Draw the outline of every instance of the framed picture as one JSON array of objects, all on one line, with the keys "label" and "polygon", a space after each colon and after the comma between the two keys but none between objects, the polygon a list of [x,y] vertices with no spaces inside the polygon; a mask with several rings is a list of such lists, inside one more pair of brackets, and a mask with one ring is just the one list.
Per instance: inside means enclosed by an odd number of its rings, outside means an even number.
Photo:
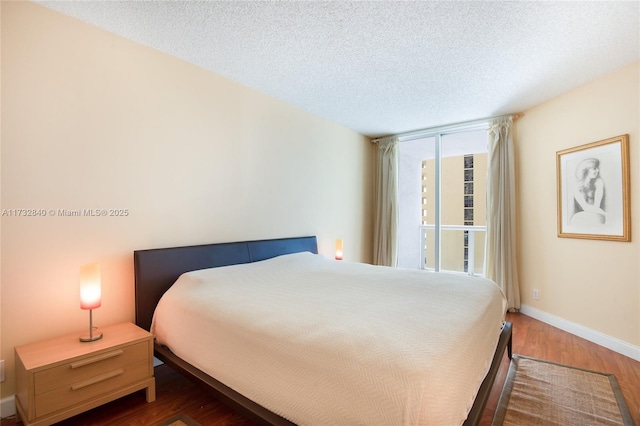
[{"label": "framed picture", "polygon": [[623,135],[557,152],[558,237],[621,241],[630,241],[630,193],[629,150],[628,135]]}]

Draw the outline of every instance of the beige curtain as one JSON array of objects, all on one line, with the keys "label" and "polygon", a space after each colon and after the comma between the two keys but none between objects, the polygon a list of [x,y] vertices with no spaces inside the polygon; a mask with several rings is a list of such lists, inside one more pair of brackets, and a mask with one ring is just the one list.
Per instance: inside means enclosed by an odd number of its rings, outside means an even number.
[{"label": "beige curtain", "polygon": [[398,210],[397,200],[398,188],[398,137],[389,137],[378,140],[378,161],[376,175],[376,211],[374,237],[374,263],[378,265],[391,266],[395,267],[397,263],[397,244]]},{"label": "beige curtain", "polygon": [[489,156],[487,178],[487,229],[485,257],[485,275],[496,282],[502,289],[507,297],[508,309],[512,311],[520,309],[520,297],[516,257],[515,189],[515,172],[513,138],[512,133],[513,117],[501,117],[490,122],[490,127],[488,132],[489,140]]}]

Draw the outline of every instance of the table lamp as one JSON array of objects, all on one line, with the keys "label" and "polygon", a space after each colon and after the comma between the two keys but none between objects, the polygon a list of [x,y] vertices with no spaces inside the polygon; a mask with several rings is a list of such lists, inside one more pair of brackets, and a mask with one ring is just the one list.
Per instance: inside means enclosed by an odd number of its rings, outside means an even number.
[{"label": "table lamp", "polygon": [[80,342],[91,342],[102,338],[102,333],[98,333],[94,332],[92,317],[92,310],[101,306],[101,281],[100,268],[98,264],[89,264],[81,267],[80,274],[80,307],[84,310],[89,310],[89,316],[90,320],[89,325],[89,335],[80,337]]},{"label": "table lamp", "polygon": [[341,239],[336,239],[335,242],[335,259],[338,260],[342,260],[343,258],[343,240]]}]

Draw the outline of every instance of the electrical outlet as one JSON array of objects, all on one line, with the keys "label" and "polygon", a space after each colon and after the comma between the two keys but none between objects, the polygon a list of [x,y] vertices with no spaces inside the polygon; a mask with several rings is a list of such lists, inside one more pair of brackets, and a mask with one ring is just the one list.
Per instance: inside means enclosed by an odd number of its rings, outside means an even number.
[{"label": "electrical outlet", "polygon": [[533,289],[533,299],[535,300],[539,300],[539,293],[538,289]]},{"label": "electrical outlet", "polygon": [[0,360],[0,382],[4,382],[5,380],[5,362],[4,360]]}]

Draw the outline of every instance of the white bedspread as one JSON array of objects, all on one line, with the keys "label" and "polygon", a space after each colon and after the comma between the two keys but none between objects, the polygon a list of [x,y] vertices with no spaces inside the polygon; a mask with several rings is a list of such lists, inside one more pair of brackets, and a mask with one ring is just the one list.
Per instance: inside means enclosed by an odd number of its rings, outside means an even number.
[{"label": "white bedspread", "polygon": [[334,260],[308,253],[297,253],[255,263],[202,270],[183,274],[161,299],[155,312],[152,328],[158,342],[168,346],[175,354],[259,404],[300,425],[460,425],[466,418],[481,383],[488,370],[497,344],[505,310],[504,296],[496,284],[486,279],[452,274],[398,269]]}]

